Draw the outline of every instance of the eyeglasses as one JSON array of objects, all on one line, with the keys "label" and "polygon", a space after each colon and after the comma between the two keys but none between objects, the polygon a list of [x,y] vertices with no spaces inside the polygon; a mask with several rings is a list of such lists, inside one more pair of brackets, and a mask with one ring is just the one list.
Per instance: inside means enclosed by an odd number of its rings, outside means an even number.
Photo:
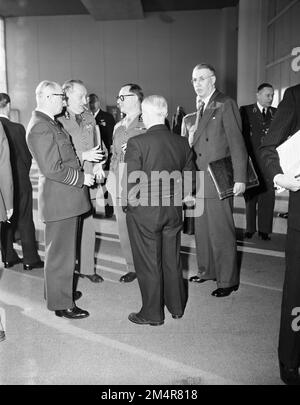
[{"label": "eyeglasses", "polygon": [[64,99],[65,98],[65,94],[63,93],[53,93],[50,95],[59,96]]},{"label": "eyeglasses", "polygon": [[135,96],[137,94],[128,94],[126,95],[120,95],[116,97],[116,100],[119,101],[119,100],[123,102],[125,99],[125,97]]},{"label": "eyeglasses", "polygon": [[210,75],[205,77],[201,76],[197,78],[193,78],[191,79],[191,83],[193,84],[197,82],[203,82],[207,79],[214,76],[215,75]]}]

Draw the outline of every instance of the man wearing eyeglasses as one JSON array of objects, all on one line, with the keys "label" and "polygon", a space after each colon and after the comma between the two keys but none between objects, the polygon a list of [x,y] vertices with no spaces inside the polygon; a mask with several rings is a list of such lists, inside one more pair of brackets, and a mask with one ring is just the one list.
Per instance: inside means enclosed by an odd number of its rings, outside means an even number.
[{"label": "man wearing eyeglasses", "polygon": [[[117,97],[117,104],[122,114],[126,115],[120,122],[116,124],[114,128],[112,150],[112,155],[110,169],[112,171],[117,182],[121,175],[119,172],[119,164],[124,161],[127,142],[131,137],[144,133],[146,129],[141,116],[141,103],[143,100],[143,93],[141,88],[139,85],[130,83],[125,85],[121,88]],[[118,226],[120,242],[123,254],[125,258],[128,272],[120,278],[120,282],[132,282],[136,277],[133,261],[132,249],[131,248],[126,221],[126,214],[122,211],[121,192],[116,186],[116,190],[110,190],[116,197],[116,203],[115,212]],[[111,187],[112,183],[112,176],[109,177],[107,184],[107,188]]]},{"label": "man wearing eyeglasses", "polygon": [[198,270],[198,274],[190,278],[190,282],[202,283],[208,280],[216,280],[218,288],[211,293],[216,297],[226,297],[239,288],[239,275],[237,265],[237,254],[235,230],[232,210],[234,201],[231,197],[223,200],[219,199],[215,186],[208,170],[209,163],[227,156],[231,156],[233,164],[234,178],[234,195],[242,194],[245,190],[247,163],[247,153],[241,130],[241,119],[236,102],[215,88],[216,76],[215,69],[209,64],[199,64],[194,69],[192,75],[192,83],[197,96],[197,112],[184,117],[182,127],[182,135],[188,137],[190,145],[194,148],[197,171],[204,171],[204,211],[202,216],[195,218],[195,235]]},{"label": "man wearing eyeglasses", "polygon": [[71,319],[79,319],[89,316],[88,312],[79,308],[75,304],[76,297],[73,293],[73,282],[76,253],[77,222],[79,216],[91,209],[87,187],[94,185],[94,175],[84,173],[75,152],[69,135],[55,119],[56,115],[62,111],[64,95],[62,88],[57,82],[43,81],[36,88],[37,107],[32,116],[27,129],[27,142],[30,150],[37,163],[39,171],[39,194],[38,198],[39,214],[45,225],[45,293],[48,309],[55,312],[56,316]]}]

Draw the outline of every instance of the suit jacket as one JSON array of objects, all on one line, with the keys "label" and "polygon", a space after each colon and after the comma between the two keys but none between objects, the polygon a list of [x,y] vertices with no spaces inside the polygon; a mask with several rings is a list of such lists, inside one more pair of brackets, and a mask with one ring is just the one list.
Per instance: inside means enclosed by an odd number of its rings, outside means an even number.
[{"label": "suit jacket", "polygon": [[73,147],[69,134],[63,129],[61,125],[42,112],[34,111],[27,129],[27,143],[32,154],[37,163],[39,171],[39,212],[40,216],[43,221],[57,221],[80,215],[86,212],[90,209],[90,205],[87,188],[83,185],[84,181],[84,174],[81,167]]},{"label": "suit jacket", "polygon": [[[275,175],[283,172],[279,162],[279,158],[276,147],[283,143],[288,137],[296,133],[300,128],[300,84],[287,89],[281,102],[278,107],[277,111],[268,133],[265,138],[260,148],[261,157],[270,176],[273,179]],[[290,193],[289,204],[288,226],[295,229],[300,230],[300,191]]]},{"label": "suit jacket", "polygon": [[[129,205],[136,195],[136,191],[139,190],[139,199],[142,205],[149,205],[155,201],[160,205],[161,198],[175,196],[180,206],[182,199],[182,174],[186,171],[194,172],[195,170],[192,151],[186,139],[180,137],[176,137],[173,133],[169,131],[165,125],[155,125],[148,129],[146,133],[133,137],[128,140],[127,148],[125,156],[125,163],[127,163],[127,173],[129,197]],[[174,177],[174,186],[170,185],[170,181],[163,181],[160,186],[157,180],[150,181],[154,179],[153,174],[165,171],[167,174],[171,173]],[[137,179],[135,175],[133,183],[130,178],[131,174],[136,171],[142,171],[141,176]],[[124,189],[125,181],[123,176],[122,188],[124,197]]]},{"label": "suit jacket", "polygon": [[11,168],[10,161],[10,154],[8,141],[5,134],[2,124],[0,122],[0,222],[5,221],[7,218],[6,211],[13,208],[13,181]]},{"label": "suit jacket", "polygon": [[26,134],[24,126],[18,123],[13,122],[8,119],[4,117],[0,117],[1,122],[5,131],[8,140],[10,151],[10,156],[13,179],[14,184],[15,198],[18,198],[18,194],[23,191],[31,191],[32,189],[29,174],[31,166],[32,161],[32,157],[28,148],[26,141]]},{"label": "suit jacket", "polygon": [[110,151],[110,148],[112,144],[113,130],[114,130],[115,122],[113,115],[100,109],[98,113],[95,117],[96,123],[99,127],[102,141],[103,141],[108,151]]},{"label": "suit jacket", "polygon": [[[198,128],[195,133],[193,144],[194,156],[197,170],[204,172],[204,198],[218,198],[217,192],[211,177],[208,172],[208,164],[213,161],[220,159],[227,156],[231,156],[233,165],[234,181],[246,183],[247,163],[248,155],[246,149],[241,130],[241,117],[236,102],[229,97],[216,90],[215,90],[208,103],[200,120]],[[196,118],[196,112],[184,117],[182,125],[182,136],[187,137],[191,126],[194,125]]]}]

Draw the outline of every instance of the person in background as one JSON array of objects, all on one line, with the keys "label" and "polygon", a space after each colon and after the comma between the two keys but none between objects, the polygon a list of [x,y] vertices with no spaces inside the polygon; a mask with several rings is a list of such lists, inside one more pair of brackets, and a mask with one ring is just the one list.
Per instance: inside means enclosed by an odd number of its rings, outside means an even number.
[{"label": "person in background", "polygon": [[181,135],[181,130],[183,117],[186,115],[182,106],[177,106],[177,109],[175,114],[173,115],[172,120],[172,132]]},{"label": "person in background", "polygon": [[[103,168],[105,171],[109,171],[110,168],[111,152],[112,139],[115,122],[113,115],[108,112],[101,109],[100,101],[98,96],[93,93],[88,96],[89,104],[90,109],[93,114],[100,131],[100,142],[104,143],[108,152],[107,160]],[[107,218],[111,218],[114,212],[112,199],[105,186],[107,178],[106,178],[101,182],[101,186],[103,191],[103,195],[106,201],[105,208],[105,215]]]},{"label": "person in background", "polygon": [[[124,209],[127,213],[128,230],[132,248],[135,268],[142,297],[142,307],[138,313],[131,313],[128,318],[131,322],[141,325],[163,325],[165,317],[164,308],[166,306],[174,319],[182,318],[185,308],[187,297],[183,279],[180,254],[182,222],[183,174],[192,175],[195,169],[192,152],[186,139],[181,137],[175,137],[165,125],[165,119],[168,109],[167,102],[162,96],[153,95],[144,99],[142,103],[142,113],[147,132],[129,139],[124,161],[127,165],[127,177],[128,203],[124,205]],[[166,181],[154,180],[153,173],[168,173],[169,177]],[[130,180],[131,173],[138,173],[143,174],[132,182]],[[123,202],[127,197],[125,192]],[[176,179],[172,178],[176,172]],[[175,181],[172,185],[171,178]],[[123,193],[126,187],[122,187]],[[139,195],[138,199],[134,198]]]},{"label": "person in background", "polygon": [[300,239],[300,177],[295,178],[294,176],[288,174],[284,174],[280,165],[279,158],[276,148],[291,136],[300,130],[300,84],[287,89],[281,102],[278,107],[277,111],[269,131],[264,140],[260,148],[261,154],[261,158],[269,175],[273,179],[275,187],[281,187],[290,191],[288,214],[288,221],[285,254],[285,263],[286,267],[282,298],[278,353],[281,380],[288,385],[300,385],[300,377],[299,373],[300,361],[300,332],[299,323],[300,301],[300,257],[299,253]]},{"label": "person in background", "polygon": [[[1,231],[1,224],[6,221],[9,221],[13,213],[13,180],[11,167],[10,162],[10,154],[9,145],[2,125],[0,122],[0,233]],[[1,314],[0,316],[0,342],[6,339],[4,327],[1,322]]]},{"label": "person in background", "polygon": [[197,113],[189,114],[183,119],[182,128],[182,136],[187,137],[193,149],[196,160],[196,169],[204,173],[203,184],[203,196],[199,199],[204,207],[203,215],[195,217],[195,234],[198,274],[190,278],[190,282],[202,283],[208,280],[216,280],[218,288],[211,293],[215,297],[226,297],[239,288],[239,274],[237,262],[237,255],[236,236],[233,215],[233,198],[219,199],[216,188],[208,171],[208,163],[231,155],[234,177],[234,183],[233,192],[235,196],[243,193],[245,189],[248,156],[241,131],[241,119],[236,102],[216,89],[216,71],[210,64],[202,63],[194,67],[192,74],[192,83],[197,96]]},{"label": "person in background", "polygon": [[34,159],[36,160],[39,172],[39,187],[38,206],[40,219],[45,223],[45,297],[47,301],[47,308],[51,311],[55,311],[56,316],[71,319],[81,319],[89,316],[88,312],[76,306],[75,301],[82,295],[74,291],[74,273],[76,258],[77,225],[79,216],[89,211],[91,207],[87,187],[93,186],[95,179],[93,174],[84,173],[77,157],[69,135],[55,118],[63,109],[64,94],[62,88],[58,83],[45,80],[36,87],[36,96],[37,106],[28,125],[26,137],[28,145]]},{"label": "person in background", "polygon": [[274,95],[274,90],[272,85],[268,83],[263,83],[257,87],[256,100],[255,104],[246,105],[241,107],[240,110],[242,121],[242,130],[248,153],[251,158],[259,178],[259,186],[248,190],[244,193],[246,208],[246,227],[245,238],[252,238],[256,230],[256,217],[257,221],[258,234],[261,239],[266,241],[270,240],[269,234],[272,233],[274,204],[275,204],[275,193],[272,179],[267,175],[260,157],[259,148],[269,130],[269,128],[276,112],[276,108],[271,107]]},{"label": "person in background", "polygon": [[[86,106],[87,102],[87,90],[84,84],[81,80],[68,80],[62,85],[66,100],[66,109],[57,118],[64,128],[71,136],[73,145],[77,156],[85,172],[97,176],[98,182],[100,182],[104,173],[99,162],[104,160],[104,153],[98,143],[96,122],[91,112],[87,110]],[[89,192],[92,205],[92,209],[81,216],[79,223],[79,232],[78,245],[80,251],[79,258],[79,276],[86,277],[91,281],[96,283],[103,282],[103,277],[96,273],[95,262],[95,249],[97,226],[97,222],[94,217],[96,202],[97,187],[90,187]]]},{"label": "person in background", "polygon": [[[146,131],[141,114],[141,103],[143,99],[143,93],[141,87],[136,84],[131,83],[123,85],[117,97],[117,102],[120,112],[127,115],[115,125],[113,136],[111,166],[110,166],[112,174],[110,173],[107,183],[107,187],[113,187],[114,180],[118,183],[122,176],[119,171],[120,163],[123,163],[128,140],[132,137],[142,134]],[[117,186],[115,190],[111,189],[112,194],[115,196],[115,212],[118,226],[120,242],[123,254],[125,258],[128,272],[120,278],[120,282],[131,282],[136,279],[136,275],[134,267],[132,251],[130,243],[126,221],[126,214],[122,211],[121,196],[121,190]]]},{"label": "person in background", "polygon": [[10,113],[10,98],[8,94],[4,93],[0,93],[0,121],[2,124],[9,144],[11,165],[14,185],[14,213],[9,224],[4,222],[1,233],[2,251],[2,258],[5,268],[9,268],[22,261],[17,254],[13,246],[15,231],[19,230],[23,255],[23,270],[30,270],[37,268],[42,268],[44,264],[38,255],[33,217],[32,186],[29,175],[32,161],[32,157],[27,146],[25,137],[26,133],[23,125],[10,121],[9,117]]}]

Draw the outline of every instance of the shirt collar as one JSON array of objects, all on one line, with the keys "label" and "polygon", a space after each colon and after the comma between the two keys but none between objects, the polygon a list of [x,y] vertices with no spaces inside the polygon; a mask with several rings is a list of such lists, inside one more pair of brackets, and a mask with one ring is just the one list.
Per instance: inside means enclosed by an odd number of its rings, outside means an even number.
[{"label": "shirt collar", "polygon": [[262,113],[262,111],[264,108],[267,112],[268,108],[269,107],[264,107],[258,102],[256,103],[261,113]]},{"label": "shirt collar", "polygon": [[95,118],[100,111],[100,108],[93,114],[93,115]]},{"label": "shirt collar", "polygon": [[9,117],[5,114],[0,113],[0,117],[6,118],[9,119]]},{"label": "shirt collar", "polygon": [[202,99],[201,99],[204,103],[204,110],[205,110],[211,97],[215,91],[216,90],[215,87],[212,91],[206,98]]},{"label": "shirt collar", "polygon": [[50,113],[40,108],[37,108],[34,110],[42,113],[50,117],[53,121],[55,120],[53,115],[49,114]]}]

